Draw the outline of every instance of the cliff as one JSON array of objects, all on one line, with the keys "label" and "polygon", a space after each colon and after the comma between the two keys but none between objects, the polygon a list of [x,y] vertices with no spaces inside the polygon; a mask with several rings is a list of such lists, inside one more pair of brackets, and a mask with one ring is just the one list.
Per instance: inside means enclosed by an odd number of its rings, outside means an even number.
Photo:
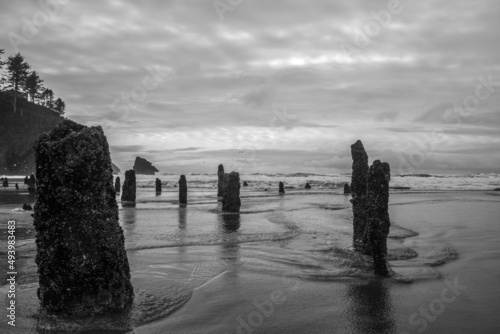
[{"label": "cliff", "polygon": [[35,166],[34,145],[40,134],[51,130],[64,119],[57,113],[45,107],[20,99],[17,113],[14,113],[11,97],[4,93],[0,92],[0,174],[29,174],[35,170]]},{"label": "cliff", "polygon": [[155,175],[155,172],[159,172],[159,170],[153,166],[151,162],[147,161],[147,160],[137,156],[134,164],[133,168],[136,173],[136,174],[151,175]]}]

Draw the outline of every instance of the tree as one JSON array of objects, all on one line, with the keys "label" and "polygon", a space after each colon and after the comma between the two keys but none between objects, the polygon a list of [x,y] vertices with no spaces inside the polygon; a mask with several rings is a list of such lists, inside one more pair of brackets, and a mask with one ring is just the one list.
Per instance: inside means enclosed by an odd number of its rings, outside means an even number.
[{"label": "tree", "polygon": [[47,92],[47,107],[51,109],[54,109],[54,94],[52,90],[50,89],[48,89]]},{"label": "tree", "polygon": [[18,111],[17,110],[17,96],[20,89],[24,84],[30,68],[29,64],[25,62],[24,57],[19,53],[13,56],[9,56],[7,62],[7,72],[8,70],[7,78],[8,88],[12,88],[14,92],[14,112]]},{"label": "tree", "polygon": [[58,98],[55,102],[55,110],[62,116],[64,113],[65,108],[65,104],[64,101],[61,100],[61,98]]},{"label": "tree", "polygon": [[26,79],[26,83],[25,84],[28,95],[31,97],[32,102],[35,102],[35,99],[37,99],[41,97],[41,92],[43,88],[43,80],[41,79],[36,71],[32,71]]}]

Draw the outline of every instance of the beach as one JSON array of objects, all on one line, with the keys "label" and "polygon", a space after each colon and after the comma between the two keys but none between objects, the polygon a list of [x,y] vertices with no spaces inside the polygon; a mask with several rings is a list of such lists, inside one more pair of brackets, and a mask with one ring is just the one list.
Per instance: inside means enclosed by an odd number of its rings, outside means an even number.
[{"label": "beach", "polygon": [[[163,193],[154,194],[154,176],[138,176],[137,204],[131,207],[119,205],[119,223],[123,229],[135,295],[134,306],[129,314],[83,318],[64,318],[40,314],[36,294],[35,233],[30,212],[18,209],[24,203],[34,204],[34,198],[29,196],[24,185],[18,190],[0,190],[0,223],[1,231],[0,268],[5,274],[7,221],[15,219],[18,280],[16,297],[17,315],[15,328],[1,324],[0,332],[16,333],[323,333],[497,333],[500,321],[496,315],[500,306],[500,260],[499,239],[500,192],[492,191],[499,179],[496,175],[460,178],[438,177],[413,178],[395,177],[391,184],[411,189],[390,191],[391,231],[389,237],[389,259],[393,273],[391,278],[378,278],[373,275],[371,258],[352,251],[352,211],[349,196],[343,195],[340,184],[350,180],[348,175],[327,176],[317,175],[251,175],[242,177],[250,186],[241,188],[241,210],[240,214],[221,213],[216,194],[216,177],[212,175],[188,175],[188,205],[179,207],[176,183],[177,175],[159,176],[164,182]],[[278,196],[277,179],[285,181],[286,195]],[[307,181],[313,186],[309,191],[302,188]],[[4,284],[1,288],[3,296],[9,287]]]}]

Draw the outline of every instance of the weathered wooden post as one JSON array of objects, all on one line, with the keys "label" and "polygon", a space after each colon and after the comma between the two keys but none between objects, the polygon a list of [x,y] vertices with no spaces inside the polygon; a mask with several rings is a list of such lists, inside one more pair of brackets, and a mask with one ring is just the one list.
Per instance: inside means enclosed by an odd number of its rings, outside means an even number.
[{"label": "weathered wooden post", "polygon": [[351,153],[353,161],[352,170],[352,178],[351,185],[352,197],[351,201],[353,210],[353,245],[356,250],[364,252],[366,251],[363,246],[363,241],[366,225],[366,196],[368,168],[368,157],[361,141],[359,140],[351,146]]},{"label": "weathered wooden post", "polygon": [[158,178],[157,177],[155,183],[156,189],[156,193],[161,193],[162,191],[162,187],[161,180]]},{"label": "weathered wooden post", "polygon": [[224,168],[222,164],[221,163],[218,167],[218,190],[217,195],[218,197],[222,197],[223,195],[223,186],[224,172]]},{"label": "weathered wooden post", "polygon": [[185,175],[181,175],[179,181],[179,203],[183,205],[187,204],[187,183]]},{"label": "weathered wooden post", "polygon": [[222,210],[228,212],[239,212],[241,205],[240,196],[239,198],[240,190],[240,180],[238,172],[233,172],[229,173],[225,173],[223,180],[223,191],[222,206]]},{"label": "weathered wooden post", "polygon": [[284,183],[280,181],[279,184],[279,194],[283,194],[284,196],[285,192],[284,187]]},{"label": "weathered wooden post", "polygon": [[120,178],[118,175],[115,180],[115,191],[116,193],[120,193],[121,187]]},{"label": "weathered wooden post", "polygon": [[136,178],[135,171],[133,170],[127,170],[125,173],[125,178],[122,189],[121,201],[124,202],[135,202],[136,200]]},{"label": "weathered wooden post", "polygon": [[64,120],[51,131],[41,135],[35,146],[36,172],[38,185],[34,216],[37,249],[36,262],[38,266],[39,286],[37,294],[42,308],[49,312],[73,315],[84,315],[99,314],[127,309],[132,305],[134,294],[130,279],[130,269],[124,245],[123,231],[118,222],[118,210],[114,188],[109,147],[101,127],[87,127],[68,120]]}]

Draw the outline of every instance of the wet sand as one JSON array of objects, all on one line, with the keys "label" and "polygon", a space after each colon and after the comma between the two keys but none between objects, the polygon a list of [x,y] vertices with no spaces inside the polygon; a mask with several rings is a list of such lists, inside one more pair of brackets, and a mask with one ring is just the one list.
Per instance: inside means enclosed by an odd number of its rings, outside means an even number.
[{"label": "wet sand", "polygon": [[[498,280],[500,276],[500,251],[497,246],[500,235],[498,223],[500,195],[490,192],[391,193],[390,212],[392,222],[389,254],[395,275],[389,279],[375,278],[372,273],[370,259],[352,251],[352,215],[348,198],[328,191],[290,191],[283,197],[245,188],[242,193],[242,211],[239,215],[219,214],[215,197],[205,192],[189,192],[188,207],[179,208],[175,201],[176,189],[165,189],[159,197],[147,188],[140,188],[136,207],[120,209],[120,224],[124,230],[133,283],[137,295],[131,315],[83,319],[37,318],[35,247],[31,213],[15,210],[16,204],[0,204],[0,227],[2,231],[1,266],[5,261],[5,228],[7,219],[15,219],[19,230],[19,268],[20,276],[18,325],[12,333],[37,333],[42,328],[76,329],[87,328],[89,333],[112,333],[106,330],[129,328],[118,332],[129,333],[454,333],[496,333],[500,325],[496,312],[500,307]],[[0,330],[13,330],[1,323]],[[5,285],[0,292],[5,296]]]}]

